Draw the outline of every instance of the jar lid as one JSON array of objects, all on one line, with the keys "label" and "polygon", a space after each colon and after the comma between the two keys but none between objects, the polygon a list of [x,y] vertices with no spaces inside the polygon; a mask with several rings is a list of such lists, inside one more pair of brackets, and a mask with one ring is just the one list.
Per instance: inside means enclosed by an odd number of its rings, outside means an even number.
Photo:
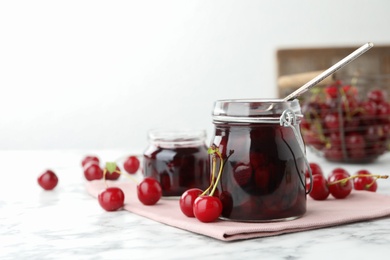
[{"label": "jar lid", "polygon": [[228,100],[219,100],[214,103],[214,109],[212,115],[213,123],[223,122],[246,123],[280,123],[280,117],[284,111],[288,109],[295,113],[297,118],[302,118],[301,108],[298,100],[297,99],[290,101],[284,101],[281,99],[232,99]]},{"label": "jar lid", "polygon": [[169,147],[186,146],[199,145],[204,143],[206,138],[206,131],[202,129],[176,129],[172,130],[166,129],[153,129],[148,132],[148,138],[151,142],[160,146]]}]

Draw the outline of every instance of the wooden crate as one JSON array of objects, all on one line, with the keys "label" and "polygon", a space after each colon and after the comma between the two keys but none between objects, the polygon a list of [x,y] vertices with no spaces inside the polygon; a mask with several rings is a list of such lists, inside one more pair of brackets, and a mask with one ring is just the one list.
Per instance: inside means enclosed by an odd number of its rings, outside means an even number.
[{"label": "wooden crate", "polygon": [[[277,77],[278,96],[281,98],[286,96],[324,70],[330,67],[361,46],[352,46],[350,47],[309,48],[281,49],[277,51]],[[336,78],[341,78],[345,76],[358,73],[366,75],[390,75],[390,46],[374,46],[374,47],[341,69],[332,76]],[[329,78],[321,83],[326,84],[333,80]],[[306,72],[314,72],[312,74]]]}]

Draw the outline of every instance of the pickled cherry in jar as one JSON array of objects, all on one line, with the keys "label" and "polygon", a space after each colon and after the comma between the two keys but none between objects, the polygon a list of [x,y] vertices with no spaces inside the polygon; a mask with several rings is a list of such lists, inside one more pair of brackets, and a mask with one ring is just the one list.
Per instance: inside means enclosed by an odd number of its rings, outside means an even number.
[{"label": "pickled cherry in jar", "polygon": [[162,195],[168,197],[180,197],[182,193],[191,188],[199,188],[203,190],[207,188],[209,184],[209,160],[205,141],[206,135],[205,130],[153,130],[148,132],[149,146],[145,151],[143,157],[144,175],[147,177],[152,177],[159,181],[162,187]]},{"label": "pickled cherry in jar", "polygon": [[[213,121],[215,129],[211,144],[219,149],[226,161],[220,181],[217,187],[219,196],[223,205],[222,218],[235,221],[264,222],[294,219],[301,216],[306,212],[305,157],[303,143],[300,135],[299,124],[301,113],[299,102],[295,100],[286,102],[279,100],[222,100],[216,102],[213,113]],[[282,126],[280,120],[283,112],[289,110],[298,119],[290,127]]]}]

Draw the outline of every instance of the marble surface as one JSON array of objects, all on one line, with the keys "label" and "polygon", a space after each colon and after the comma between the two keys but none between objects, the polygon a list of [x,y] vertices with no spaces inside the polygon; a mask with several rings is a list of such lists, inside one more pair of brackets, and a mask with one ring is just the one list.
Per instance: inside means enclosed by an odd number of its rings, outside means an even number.
[{"label": "marble surface", "polygon": [[[133,214],[126,211],[106,212],[100,208],[96,200],[86,193],[84,186],[85,182],[80,164],[82,157],[87,154],[96,154],[104,161],[113,161],[128,153],[124,151],[0,151],[1,174],[0,191],[0,259],[190,259],[243,259],[327,259],[336,257],[338,259],[387,259],[390,254],[390,218],[277,236],[233,242],[224,242],[168,226]],[[364,167],[377,174],[388,174],[390,166],[390,152],[373,164],[357,165],[329,163],[309,152],[308,156],[309,160],[319,162],[327,174],[334,167],[342,166],[352,173]],[[59,184],[54,191],[43,191],[36,182],[37,176],[47,168],[53,169],[60,179]],[[390,180],[380,180],[378,192],[390,195]]]}]

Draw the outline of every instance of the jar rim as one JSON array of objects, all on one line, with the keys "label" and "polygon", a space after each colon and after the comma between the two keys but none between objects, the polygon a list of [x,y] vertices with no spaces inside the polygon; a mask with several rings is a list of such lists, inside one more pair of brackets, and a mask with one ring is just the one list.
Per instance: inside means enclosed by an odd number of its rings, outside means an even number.
[{"label": "jar rim", "polygon": [[226,122],[241,123],[279,123],[280,117],[286,109],[293,112],[298,119],[303,117],[302,115],[298,98],[290,101],[285,101],[282,99],[226,99],[224,100],[218,100],[214,103],[214,107],[212,117],[214,123]]},{"label": "jar rim", "polygon": [[170,144],[177,146],[182,146],[187,145],[198,144],[204,142],[206,138],[206,130],[202,129],[152,129],[148,131],[148,138],[152,143],[169,145]]}]

